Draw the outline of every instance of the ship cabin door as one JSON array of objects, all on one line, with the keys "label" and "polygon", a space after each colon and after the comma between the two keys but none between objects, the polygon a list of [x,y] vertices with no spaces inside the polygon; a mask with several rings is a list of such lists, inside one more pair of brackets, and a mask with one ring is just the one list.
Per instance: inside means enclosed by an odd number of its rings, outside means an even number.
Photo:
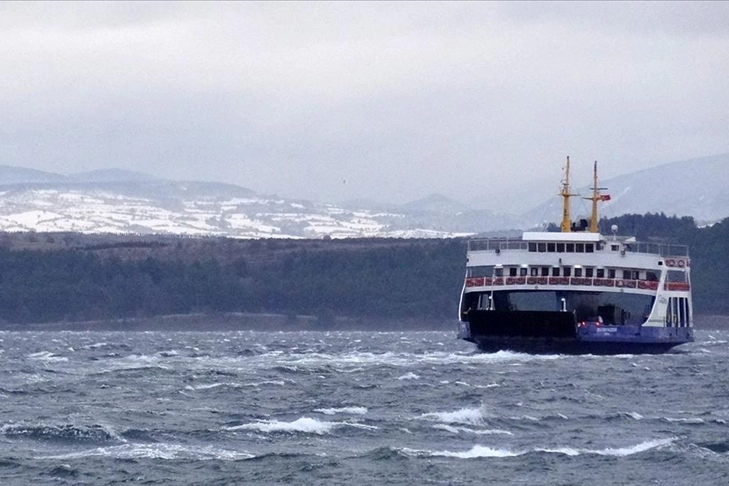
[{"label": "ship cabin door", "polygon": [[690,325],[689,320],[689,309],[688,298],[682,297],[671,297],[669,299],[666,316],[666,327],[687,327]]}]

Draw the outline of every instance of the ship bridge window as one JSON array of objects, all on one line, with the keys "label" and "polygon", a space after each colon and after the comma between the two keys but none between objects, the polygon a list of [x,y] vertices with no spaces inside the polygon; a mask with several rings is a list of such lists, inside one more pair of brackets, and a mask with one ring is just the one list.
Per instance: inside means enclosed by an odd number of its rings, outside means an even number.
[{"label": "ship bridge window", "polygon": [[556,251],[556,247],[555,243],[547,243],[547,252],[554,252]]},{"label": "ship bridge window", "polygon": [[494,266],[475,266],[473,267],[468,267],[467,272],[467,277],[491,277],[493,274]]},{"label": "ship bridge window", "polygon": [[575,267],[574,270],[574,276],[577,277],[582,277],[582,273],[583,269],[580,267]]},{"label": "ship bridge window", "polygon": [[578,253],[583,253],[585,252],[584,245],[583,243],[577,243],[575,246],[577,254]]},{"label": "ship bridge window", "polygon": [[552,276],[557,277],[559,277],[561,272],[559,271],[561,271],[560,267],[553,267],[552,270]]},{"label": "ship bridge window", "polygon": [[667,272],[667,276],[666,281],[669,282],[687,282],[686,275],[686,273],[682,271],[674,270],[668,270]]},{"label": "ship bridge window", "polygon": [[640,273],[636,270],[623,270],[623,279],[630,280],[637,280]]},{"label": "ship bridge window", "polygon": [[598,268],[596,271],[596,277],[599,278],[604,278],[605,276],[605,269],[603,268]]},{"label": "ship bridge window", "polygon": [[558,253],[562,253],[565,252],[565,244],[563,243],[557,243],[556,246],[556,250]]},{"label": "ship bridge window", "polygon": [[572,272],[570,271],[572,270],[571,267],[565,266],[567,267],[563,267],[563,276],[568,277],[570,277]]},{"label": "ship bridge window", "polygon": [[591,267],[587,267],[589,268],[585,268],[585,277],[592,278],[593,276],[593,268]]},{"label": "ship bridge window", "polygon": [[538,252],[546,252],[546,243],[538,243]]},{"label": "ship bridge window", "polygon": [[566,246],[566,252],[570,252],[571,253],[575,251],[575,247],[574,243],[567,243]]},{"label": "ship bridge window", "polygon": [[645,279],[649,281],[658,281],[658,277],[656,273],[651,271],[648,271],[647,270]]},{"label": "ship bridge window", "polygon": [[611,247],[611,251],[619,251],[619,245],[616,244],[612,244]]},{"label": "ship bridge window", "polygon": [[531,267],[530,270],[530,275],[533,276],[538,276],[539,274],[539,267]]},{"label": "ship bridge window", "polygon": [[614,269],[608,269],[608,278],[614,279],[616,276],[616,270]]},{"label": "ship bridge window", "polygon": [[541,267],[541,276],[545,277],[549,276],[549,273],[550,267]]},{"label": "ship bridge window", "polygon": [[528,268],[526,267],[522,267],[518,270],[520,270],[519,274],[521,275],[519,276],[526,276],[527,274]]},{"label": "ship bridge window", "polygon": [[510,267],[509,270],[509,276],[513,277],[517,276],[517,268],[515,267]]},{"label": "ship bridge window", "polygon": [[585,252],[588,253],[594,253],[594,245],[591,243],[589,243],[585,245]]},{"label": "ship bridge window", "polygon": [[494,276],[497,277],[503,277],[503,268],[504,267],[498,266],[494,268]]},{"label": "ship bridge window", "polygon": [[529,242],[531,243],[528,243],[528,251],[531,252],[536,252],[537,250],[537,244],[533,242]]}]

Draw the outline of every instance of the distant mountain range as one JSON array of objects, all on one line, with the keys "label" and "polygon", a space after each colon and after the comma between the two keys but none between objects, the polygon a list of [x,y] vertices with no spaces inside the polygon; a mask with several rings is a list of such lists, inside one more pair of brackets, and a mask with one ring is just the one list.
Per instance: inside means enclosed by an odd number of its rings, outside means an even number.
[{"label": "distant mountain range", "polygon": [[[557,222],[561,213],[560,200],[556,197],[521,215],[503,214],[495,211],[475,209],[441,195],[434,195],[402,205],[391,205],[362,200],[336,204],[262,195],[238,185],[210,182],[164,180],[141,173],[117,169],[101,170],[65,175],[18,167],[0,166],[0,231],[19,231],[209,235],[243,238],[277,237],[283,238],[352,237],[443,237],[533,228],[547,222]],[[699,223],[711,223],[729,216],[729,195],[725,187],[729,180],[729,154],[667,164],[600,182],[611,195],[611,201],[602,205],[602,215],[615,216],[627,213],[663,212],[668,215],[693,216]],[[576,201],[573,205],[575,216],[588,212],[588,205]],[[576,191],[587,196],[590,190],[584,186]]]},{"label": "distant mountain range", "polygon": [[[725,154],[670,163],[605,180],[598,181],[600,185],[608,188],[605,192],[611,196],[611,200],[601,204],[601,215],[612,217],[628,214],[663,213],[669,216],[693,216],[699,224],[715,222],[729,216],[729,154]],[[555,197],[522,215],[522,221],[527,225],[541,223],[546,216],[553,219],[561,214],[561,199]],[[575,216],[581,213],[585,215],[589,213],[589,201],[573,202]],[[578,187],[575,192],[587,196],[591,193],[589,186]]]}]

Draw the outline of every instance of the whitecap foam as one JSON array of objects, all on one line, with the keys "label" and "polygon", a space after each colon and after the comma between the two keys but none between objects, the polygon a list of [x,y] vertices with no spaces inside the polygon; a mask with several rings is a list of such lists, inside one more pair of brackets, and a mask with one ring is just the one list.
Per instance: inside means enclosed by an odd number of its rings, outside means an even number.
[{"label": "whitecap foam", "polygon": [[197,447],[191,447],[175,444],[157,443],[159,444],[125,444],[117,446],[103,447],[60,455],[48,456],[43,459],[63,460],[68,459],[81,459],[91,457],[110,457],[118,459],[156,459],[169,460],[184,459],[207,460],[226,460],[230,461],[254,458],[255,456],[249,453],[216,448],[211,446]]},{"label": "whitecap foam", "polygon": [[561,454],[569,456],[576,456],[581,454],[580,450],[568,447],[561,447],[557,448],[539,448],[535,450],[538,452],[553,453],[557,454]]},{"label": "whitecap foam", "polygon": [[659,439],[643,442],[633,446],[628,446],[620,448],[610,448],[598,451],[589,451],[597,455],[616,456],[623,457],[643,452],[668,445],[674,442],[676,438],[671,438],[669,439]]},{"label": "whitecap foam", "polygon": [[419,375],[416,374],[412,372],[405,373],[407,374],[398,377],[398,380],[417,380],[420,378]]},{"label": "whitecap foam", "polygon": [[536,451],[541,452],[564,454],[570,456],[575,456],[583,454],[591,454],[595,455],[623,457],[647,451],[653,449],[662,447],[672,443],[677,439],[671,438],[669,439],[656,439],[640,443],[636,445],[619,448],[608,448],[600,450],[584,449],[580,449],[569,447],[565,447],[545,449],[536,449]]},{"label": "whitecap foam", "polygon": [[681,423],[693,425],[704,424],[705,422],[703,419],[699,418],[673,418],[667,417],[663,419],[665,420],[672,423]]},{"label": "whitecap foam", "polygon": [[283,432],[288,433],[304,433],[322,435],[330,433],[334,429],[341,426],[369,430],[375,430],[379,429],[378,427],[352,422],[338,422],[322,421],[307,417],[302,417],[294,421],[288,422],[275,420],[263,421],[235,426],[225,428],[230,431],[247,430],[252,430],[267,433]]},{"label": "whitecap foam", "polygon": [[98,342],[93,344],[83,346],[82,349],[88,350],[92,350],[97,349],[108,346],[110,344],[106,342]]},{"label": "whitecap foam", "polygon": [[69,361],[67,357],[58,356],[51,352],[47,351],[43,351],[41,352],[33,353],[27,356],[30,359],[48,362],[65,362]]},{"label": "whitecap foam", "polygon": [[478,425],[483,423],[485,417],[485,413],[481,407],[476,408],[465,408],[450,412],[438,412],[426,413],[420,416],[421,419],[432,420],[449,424],[455,423],[466,424],[474,424]]},{"label": "whitecap foam", "polygon": [[[188,388],[194,390],[205,390],[217,388],[223,386],[235,386],[234,384],[222,383],[213,383],[209,384],[204,384],[193,387]],[[186,389],[188,389],[187,386]]]},{"label": "whitecap foam", "polygon": [[255,382],[247,383],[241,386],[252,387],[257,387],[265,385],[272,385],[283,386],[286,384],[284,380],[265,380],[267,381]]},{"label": "whitecap foam", "polygon": [[519,452],[515,452],[505,449],[496,449],[479,445],[475,445],[470,450],[464,451],[427,451],[411,449],[401,449],[404,454],[420,457],[448,457],[464,459],[481,458],[493,458],[514,457],[524,454]]},{"label": "whitecap foam", "polygon": [[315,409],[314,412],[321,413],[325,415],[346,414],[350,414],[363,415],[367,413],[368,409],[365,407],[349,406],[351,407],[329,408],[323,408]]},{"label": "whitecap foam", "polygon": [[218,359],[218,363],[239,365],[245,360],[245,369],[273,367],[283,371],[297,372],[306,371],[323,366],[341,371],[353,368],[363,369],[367,367],[384,365],[402,368],[410,368],[415,364],[437,365],[450,364],[473,364],[480,365],[497,362],[512,362],[516,363],[538,361],[546,361],[565,358],[561,355],[534,355],[504,351],[489,354],[483,353],[442,351],[422,353],[392,352],[376,353],[361,351],[355,351],[334,355],[328,353],[316,352],[297,354],[284,354],[280,351],[272,351],[264,354],[251,357]]},{"label": "whitecap foam", "polygon": [[235,431],[238,430],[253,430],[266,433],[275,432],[283,432],[294,433],[298,432],[322,435],[330,432],[338,423],[333,422],[323,421],[306,417],[302,417],[292,422],[286,422],[275,420],[244,424],[227,428],[227,430]]},{"label": "whitecap foam", "polygon": [[461,426],[454,426],[446,424],[437,424],[433,425],[433,429],[443,430],[452,433],[457,434],[462,432],[467,433],[478,435],[506,435],[513,436],[513,433],[505,430],[495,429],[475,429],[467,427]]},{"label": "whitecap foam", "polygon": [[532,422],[539,422],[539,418],[528,415],[523,415],[521,416],[513,416],[508,418],[511,420],[518,421],[522,421],[524,420]]}]

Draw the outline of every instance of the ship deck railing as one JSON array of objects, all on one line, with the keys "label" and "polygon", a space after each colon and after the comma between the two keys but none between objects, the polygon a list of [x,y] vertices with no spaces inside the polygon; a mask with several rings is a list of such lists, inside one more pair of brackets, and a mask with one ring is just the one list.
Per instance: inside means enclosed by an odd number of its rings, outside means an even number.
[{"label": "ship deck railing", "polygon": [[[609,246],[611,242],[621,243],[625,252],[659,255],[665,257],[671,256],[676,257],[689,257],[688,246],[675,244],[637,241],[630,237],[611,236],[603,240],[605,247]],[[490,238],[472,239],[468,240],[468,251],[507,251],[512,250],[529,251],[529,242],[523,240],[519,237],[496,237]]]}]

